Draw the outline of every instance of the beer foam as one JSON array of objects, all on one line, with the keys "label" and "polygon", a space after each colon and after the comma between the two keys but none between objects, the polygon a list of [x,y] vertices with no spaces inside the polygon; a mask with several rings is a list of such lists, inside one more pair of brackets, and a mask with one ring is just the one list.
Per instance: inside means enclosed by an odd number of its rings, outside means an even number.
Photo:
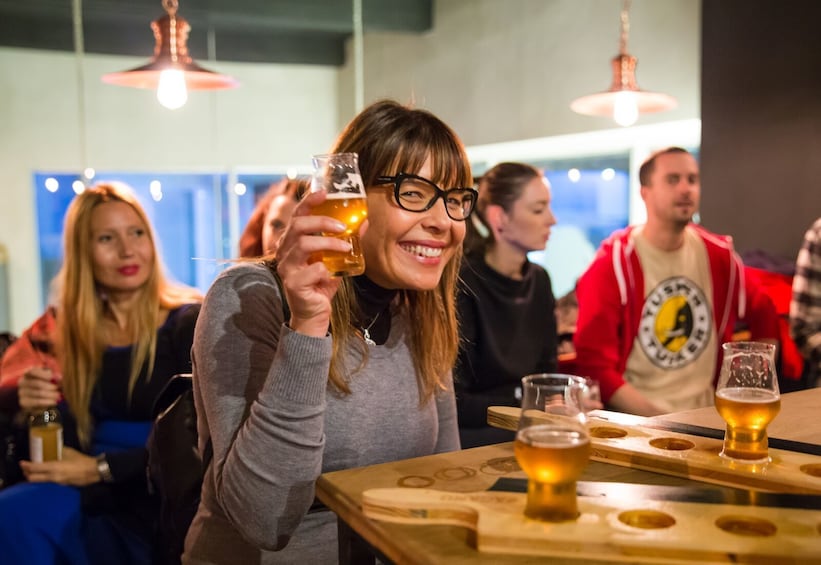
[{"label": "beer foam", "polygon": [[346,199],[363,199],[366,197],[364,193],[348,192],[327,192],[327,200]]},{"label": "beer foam", "polygon": [[589,443],[590,439],[586,433],[576,429],[564,428],[548,425],[537,425],[518,431],[516,439],[533,447],[559,449],[570,448]]},{"label": "beer foam", "polygon": [[738,402],[751,403],[769,403],[779,399],[779,395],[770,390],[757,388],[745,387],[729,387],[717,391],[716,396],[720,397],[726,400]]}]

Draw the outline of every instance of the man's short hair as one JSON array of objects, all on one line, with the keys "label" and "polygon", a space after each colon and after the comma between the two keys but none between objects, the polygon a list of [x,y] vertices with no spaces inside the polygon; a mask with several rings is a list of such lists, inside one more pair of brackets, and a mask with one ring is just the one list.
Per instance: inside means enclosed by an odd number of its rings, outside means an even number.
[{"label": "man's short hair", "polygon": [[641,165],[639,171],[640,186],[649,186],[650,178],[654,170],[656,160],[659,156],[667,154],[678,154],[682,153],[687,154],[691,153],[682,147],[672,146],[657,151],[651,154]]}]

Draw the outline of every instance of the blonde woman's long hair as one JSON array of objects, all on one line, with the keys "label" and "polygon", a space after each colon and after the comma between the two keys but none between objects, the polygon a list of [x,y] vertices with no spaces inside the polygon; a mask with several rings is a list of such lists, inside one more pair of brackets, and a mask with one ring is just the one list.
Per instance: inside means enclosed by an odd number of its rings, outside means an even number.
[{"label": "blonde woman's long hair", "polygon": [[[454,132],[438,118],[425,110],[408,108],[394,101],[384,100],[372,104],[355,117],[340,135],[331,152],[356,152],[365,187],[375,186],[377,176],[418,172],[430,157],[432,180],[442,187],[473,186],[470,165],[462,143]],[[411,340],[410,345],[422,404],[430,399],[437,389],[443,388],[443,380],[455,363],[459,341],[455,295],[461,257],[461,248],[446,266],[437,287],[429,291],[399,290],[399,307],[414,314],[409,317]],[[341,356],[355,335],[351,316],[360,312],[352,281],[346,277],[334,297],[331,319],[331,331],[334,337],[332,358],[329,378],[335,389],[349,395],[348,374]],[[356,340],[362,352],[364,360],[368,350],[360,340]]]},{"label": "blonde woman's long hair", "polygon": [[93,424],[90,412],[91,397],[98,380],[107,341],[99,322],[106,309],[105,297],[98,291],[93,271],[91,222],[93,210],[102,203],[121,202],[130,206],[144,224],[154,250],[150,275],[140,292],[142,296],[135,302],[137,310],[128,318],[129,330],[133,346],[128,387],[129,402],[134,387],[144,365],[147,371],[146,378],[150,378],[155,360],[157,335],[162,310],[172,309],[188,303],[201,302],[202,296],[196,289],[169,282],[164,274],[152,227],[144,210],[129,187],[123,183],[107,182],[87,189],[73,199],[66,213],[64,228],[64,260],[56,279],[59,294],[57,320],[58,338],[57,351],[63,375],[62,388],[66,401],[76,418],[78,435],[82,445],[89,447],[93,433]]}]

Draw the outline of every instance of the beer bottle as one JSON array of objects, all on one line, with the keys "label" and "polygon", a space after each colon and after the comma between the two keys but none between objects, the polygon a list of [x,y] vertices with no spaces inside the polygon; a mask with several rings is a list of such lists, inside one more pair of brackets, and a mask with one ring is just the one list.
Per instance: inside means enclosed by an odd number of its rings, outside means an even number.
[{"label": "beer bottle", "polygon": [[29,438],[30,460],[36,462],[62,460],[63,436],[63,429],[60,414],[56,407],[50,407],[32,412],[29,417]]}]

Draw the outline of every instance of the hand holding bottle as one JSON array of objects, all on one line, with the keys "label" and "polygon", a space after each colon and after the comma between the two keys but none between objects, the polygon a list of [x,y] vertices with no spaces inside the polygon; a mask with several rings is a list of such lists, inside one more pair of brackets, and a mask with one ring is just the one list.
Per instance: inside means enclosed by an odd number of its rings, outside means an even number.
[{"label": "hand holding bottle", "polygon": [[28,482],[49,482],[80,487],[100,482],[100,478],[97,467],[97,462],[95,458],[68,447],[64,447],[63,452],[63,458],[59,461],[33,462],[24,460],[19,463]]},{"label": "hand holding bottle", "polygon": [[31,367],[21,378],[18,384],[18,393],[20,408],[29,411],[56,406],[62,399],[62,394],[60,388],[60,377],[49,369],[38,367]]}]

